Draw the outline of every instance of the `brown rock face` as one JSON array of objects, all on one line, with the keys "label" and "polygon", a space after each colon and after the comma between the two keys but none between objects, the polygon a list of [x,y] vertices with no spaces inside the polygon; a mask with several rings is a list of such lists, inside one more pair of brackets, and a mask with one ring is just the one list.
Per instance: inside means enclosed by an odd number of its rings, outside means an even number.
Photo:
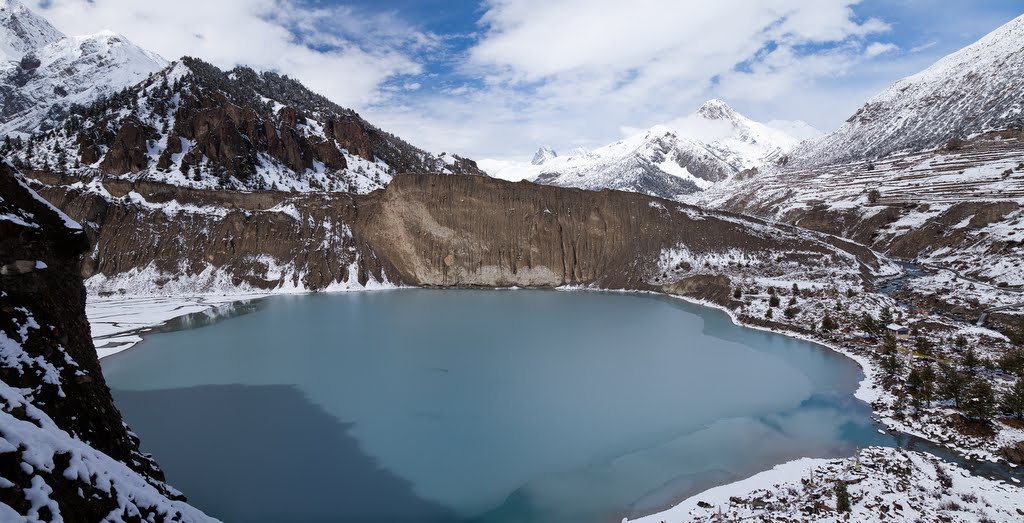
[{"label": "brown rock face", "polygon": [[[811,237],[728,214],[714,213],[637,194],[611,191],[595,192],[473,177],[418,175],[400,175],[385,190],[358,197],[345,194],[299,195],[270,191],[243,193],[202,191],[150,183],[106,182],[106,188],[115,198],[134,190],[150,202],[144,206],[59,188],[43,189],[44,195],[78,219],[96,224],[96,256],[86,264],[85,275],[101,273],[112,279],[131,270],[152,267],[166,275],[151,291],[172,290],[193,280],[209,266],[235,283],[263,289],[295,284],[315,291],[340,282],[373,280],[425,286],[544,287],[571,285],[678,292],[726,303],[730,291],[728,278],[716,278],[707,267],[660,267],[662,251],[682,246],[696,254],[727,253],[770,257],[780,262],[791,261],[826,275],[835,269],[858,275],[858,261],[870,267],[878,262],[869,250],[834,238]],[[219,211],[169,216],[157,206],[170,201]],[[294,206],[298,221],[289,213],[268,211]]]},{"label": "brown rock face", "polygon": [[[117,174],[138,172],[144,170],[148,167],[147,144],[147,137],[153,133],[148,129],[137,118],[128,118],[124,122],[116,135],[100,165],[101,171],[108,174]],[[83,161],[87,163],[95,156],[94,152],[89,152],[88,148],[82,152]]]},{"label": "brown rock face", "polygon": [[369,135],[360,123],[355,119],[349,116],[342,116],[341,118],[328,122],[327,127],[329,134],[343,147],[352,153],[369,161],[373,161],[374,157],[373,149]]}]

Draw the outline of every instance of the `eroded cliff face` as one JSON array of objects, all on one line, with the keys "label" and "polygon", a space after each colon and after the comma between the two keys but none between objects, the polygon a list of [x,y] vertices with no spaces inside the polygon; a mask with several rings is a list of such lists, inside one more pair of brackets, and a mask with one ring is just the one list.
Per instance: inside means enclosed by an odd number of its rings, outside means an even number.
[{"label": "eroded cliff face", "polygon": [[[397,178],[388,189],[363,201],[355,228],[378,256],[393,265],[403,283],[434,286],[546,286],[581,285],[615,289],[672,290],[722,301],[708,286],[716,283],[728,290],[729,279],[714,279],[714,275],[775,272],[768,264],[776,262],[795,263],[805,271],[828,270],[829,264],[847,273],[858,273],[861,261],[875,269],[878,263],[871,252],[848,243],[836,248],[826,239],[792,229],[779,229],[765,223],[725,213],[716,213],[638,194],[614,191],[597,192],[466,177],[411,176]],[[702,285],[677,285],[698,278]]]},{"label": "eroded cliff face", "polygon": [[838,239],[721,212],[712,212],[638,194],[613,191],[594,192],[465,176],[400,175],[386,189],[359,197],[341,193],[297,194],[269,191],[244,193],[195,190],[161,184],[115,180],[89,186],[53,186],[39,188],[46,197],[86,225],[95,246],[82,268],[93,290],[104,293],[161,293],[233,290],[320,290],[385,282],[416,286],[545,287],[575,285],[614,289],[660,290],[728,303],[731,282],[754,277],[844,278],[856,287],[882,264],[870,250]]},{"label": "eroded cliff face", "polygon": [[150,457],[139,450],[139,440],[127,429],[104,381],[85,314],[86,293],[80,277],[81,259],[89,244],[81,228],[32,192],[6,163],[0,162],[0,450],[0,474],[5,480],[0,486],[0,521],[15,517],[6,510],[45,521],[100,521],[107,517],[136,522],[151,516],[154,521],[203,519],[202,514],[179,501],[183,496],[163,483],[164,475]]}]

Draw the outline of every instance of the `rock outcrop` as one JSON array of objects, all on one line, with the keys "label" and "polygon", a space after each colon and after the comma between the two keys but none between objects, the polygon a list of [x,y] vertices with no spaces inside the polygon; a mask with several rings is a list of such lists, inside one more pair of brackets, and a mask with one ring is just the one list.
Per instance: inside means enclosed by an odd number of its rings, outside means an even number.
[{"label": "rock outcrop", "polygon": [[104,381],[85,315],[85,290],[80,277],[81,256],[90,246],[81,227],[30,190],[7,163],[0,163],[0,370],[0,475],[6,480],[0,484],[0,519],[7,521],[16,516],[31,516],[46,521],[99,521],[109,517],[127,521],[202,520],[206,516],[180,501],[182,495],[164,483],[163,473],[149,456],[139,451],[139,441],[124,424]]}]

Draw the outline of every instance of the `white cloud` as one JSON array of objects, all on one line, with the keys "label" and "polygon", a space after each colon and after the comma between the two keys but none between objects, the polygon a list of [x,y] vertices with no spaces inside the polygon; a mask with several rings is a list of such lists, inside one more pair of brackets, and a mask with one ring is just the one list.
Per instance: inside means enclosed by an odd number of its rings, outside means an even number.
[{"label": "white cloud", "polygon": [[864,55],[868,58],[873,58],[883,54],[895,51],[899,49],[897,45],[890,43],[873,42],[865,48]]},{"label": "white cloud", "polygon": [[[448,91],[459,97],[426,96],[398,112],[380,106],[378,117],[410,130],[409,139],[429,145],[436,138],[477,157],[515,158],[531,154],[538,143],[553,143],[563,148],[602,145],[618,137],[623,128],[645,128],[689,113],[708,97],[721,96],[739,107],[800,97],[800,91],[811,88],[818,79],[841,77],[863,58],[863,38],[891,29],[879,19],[859,20],[852,9],[856,0],[795,0],[688,2],[666,0],[486,0],[480,39],[470,50],[460,72],[481,79],[479,86]],[[771,115],[807,119],[806,113]],[[829,119],[840,121],[847,115],[829,114]]]},{"label": "white cloud", "polygon": [[241,64],[264,70],[275,70],[301,79],[306,85],[343,105],[359,107],[382,100],[381,85],[392,77],[419,73],[423,67],[410,57],[411,52],[437,45],[437,37],[416,30],[387,15],[365,15],[344,7],[315,9],[301,8],[292,0],[177,0],[172,3],[130,0],[35,0],[32,6],[66,34],[85,34],[110,29],[123,34],[136,43],[173,60],[187,54],[226,68]]},{"label": "white cloud", "polygon": [[[711,2],[663,0],[483,0],[477,34],[447,36],[431,34],[391,12],[369,12],[348,7],[310,7],[307,0],[180,0],[172,5],[134,0],[31,0],[58,27],[71,35],[111,29],[171,59],[189,53],[224,67],[240,64],[286,73],[341,104],[355,108],[375,124],[429,150],[454,152],[476,158],[528,159],[539,143],[552,143],[563,149],[600,146],[621,137],[624,129],[641,129],[689,114],[707,98],[719,96],[753,118],[804,119],[826,130],[841,122],[868,97],[895,78],[916,69],[893,69],[861,79],[865,66],[880,70],[896,60],[869,60],[871,53],[884,54],[886,44],[866,40],[891,29],[884,21],[856,16],[856,0],[718,0]],[[456,74],[438,77],[424,68],[428,62],[454,67]],[[454,52],[448,37],[473,42],[466,52]],[[931,54],[900,53],[904,66]]]}]

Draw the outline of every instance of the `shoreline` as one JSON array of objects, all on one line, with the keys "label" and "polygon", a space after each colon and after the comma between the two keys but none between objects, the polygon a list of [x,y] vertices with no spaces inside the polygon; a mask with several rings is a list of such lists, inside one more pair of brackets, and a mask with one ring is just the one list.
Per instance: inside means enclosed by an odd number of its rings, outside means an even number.
[{"label": "shoreline", "polygon": [[[151,310],[144,310],[125,316],[113,315],[107,318],[117,319],[107,325],[135,325],[121,330],[111,327],[94,336],[100,359],[131,349],[143,340],[143,336],[176,319],[242,301],[251,301],[286,295],[292,296],[323,293],[368,292],[427,288],[375,283],[366,287],[349,287],[312,291],[301,289],[288,289],[282,292],[271,292],[228,294],[208,294],[184,296],[162,295],[137,295],[123,298],[90,296],[87,302],[87,313],[142,302],[159,303],[165,306],[154,316]],[[585,286],[563,286],[547,289],[562,292],[581,291],[648,295],[678,299],[690,304],[711,308],[725,313],[734,325],[787,336],[815,344],[848,358],[857,364],[863,376],[852,396],[870,406],[874,423],[888,431],[895,431],[919,438],[946,449],[968,461],[975,459],[963,449],[947,446],[942,442],[931,439],[926,435],[904,430],[878,410],[874,403],[884,396],[876,382],[877,370],[867,358],[839,345],[791,330],[744,323],[734,311],[720,304],[697,298],[664,292],[623,289],[608,289]],[[771,479],[799,477],[813,467],[849,458],[819,458],[801,457],[775,465],[769,469],[683,497],[655,512],[632,518],[624,517],[621,521],[656,521],[676,514],[695,504],[698,497],[706,497],[719,492],[743,493],[747,485],[763,487],[765,478]],[[521,287],[499,287],[480,290],[535,290]],[[124,320],[134,318],[149,318],[148,322],[129,322]],[[112,349],[105,346],[112,342],[121,344]],[[941,458],[927,453],[936,460],[946,462]],[[93,326],[93,314],[89,314],[89,322]],[[1010,484],[999,480],[997,484]]]}]

